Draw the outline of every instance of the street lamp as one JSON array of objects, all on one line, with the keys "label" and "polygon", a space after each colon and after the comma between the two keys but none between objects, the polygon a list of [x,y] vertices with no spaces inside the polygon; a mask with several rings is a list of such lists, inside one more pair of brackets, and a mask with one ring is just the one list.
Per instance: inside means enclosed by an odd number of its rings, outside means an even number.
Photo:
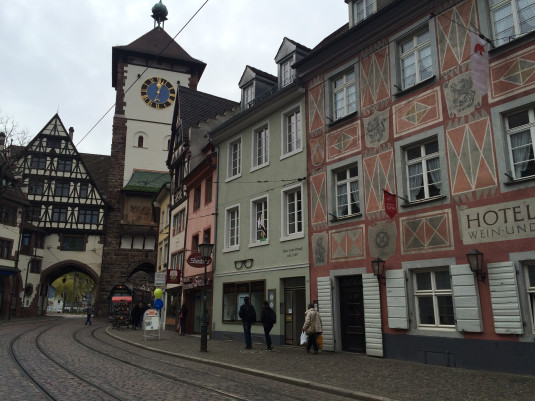
[{"label": "street lamp", "polygon": [[207,328],[208,324],[207,319],[207,292],[206,288],[207,284],[207,264],[211,263],[211,259],[210,257],[214,245],[206,242],[199,245],[200,254],[203,260],[204,266],[204,275],[203,298],[203,311],[201,327],[201,344],[200,348],[201,352],[207,352]]}]

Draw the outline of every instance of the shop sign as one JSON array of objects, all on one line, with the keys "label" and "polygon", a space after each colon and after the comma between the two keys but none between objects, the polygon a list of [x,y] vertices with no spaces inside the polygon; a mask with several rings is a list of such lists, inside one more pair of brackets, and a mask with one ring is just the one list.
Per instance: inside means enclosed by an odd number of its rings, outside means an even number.
[{"label": "shop sign", "polygon": [[200,268],[204,267],[206,262],[207,265],[211,263],[212,261],[211,257],[203,258],[199,252],[195,253],[192,253],[187,259],[187,263],[191,266],[196,268]]},{"label": "shop sign", "polygon": [[154,283],[155,287],[165,287],[166,281],[166,272],[156,272],[155,274],[155,278]]},{"label": "shop sign", "polygon": [[175,269],[169,269],[171,270],[167,270],[167,284],[180,284],[180,271]]}]

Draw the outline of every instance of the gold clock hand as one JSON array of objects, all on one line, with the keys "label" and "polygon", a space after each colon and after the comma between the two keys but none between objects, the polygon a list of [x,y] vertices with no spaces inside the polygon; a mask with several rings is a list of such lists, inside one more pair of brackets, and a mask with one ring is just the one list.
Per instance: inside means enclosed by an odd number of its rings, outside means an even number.
[{"label": "gold clock hand", "polygon": [[158,100],[160,100],[159,97],[160,92],[163,85],[161,81],[161,78],[158,78],[157,84],[156,84],[158,88],[155,99],[155,101]]}]

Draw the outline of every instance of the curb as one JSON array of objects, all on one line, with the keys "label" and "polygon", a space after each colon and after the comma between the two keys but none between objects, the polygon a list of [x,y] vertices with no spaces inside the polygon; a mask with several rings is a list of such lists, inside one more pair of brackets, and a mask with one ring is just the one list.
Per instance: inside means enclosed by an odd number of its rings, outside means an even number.
[{"label": "curb", "polygon": [[327,385],[301,379],[289,377],[248,368],[226,363],[168,351],[148,346],[134,341],[128,340],[111,333],[111,327],[107,326],[106,332],[109,336],[123,342],[145,349],[163,354],[177,357],[199,363],[210,365],[256,376],[270,379],[302,387],[321,391],[346,397],[354,398],[363,401],[396,401],[395,399],[358,391],[350,390],[334,386]]}]

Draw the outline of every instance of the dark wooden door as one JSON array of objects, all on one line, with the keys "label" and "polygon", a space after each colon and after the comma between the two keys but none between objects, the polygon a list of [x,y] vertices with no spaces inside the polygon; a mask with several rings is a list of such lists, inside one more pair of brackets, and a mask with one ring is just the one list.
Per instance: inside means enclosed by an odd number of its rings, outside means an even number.
[{"label": "dark wooden door", "polygon": [[341,333],[342,351],[365,353],[365,332],[364,315],[363,294],[362,275],[342,277],[339,280]]}]

